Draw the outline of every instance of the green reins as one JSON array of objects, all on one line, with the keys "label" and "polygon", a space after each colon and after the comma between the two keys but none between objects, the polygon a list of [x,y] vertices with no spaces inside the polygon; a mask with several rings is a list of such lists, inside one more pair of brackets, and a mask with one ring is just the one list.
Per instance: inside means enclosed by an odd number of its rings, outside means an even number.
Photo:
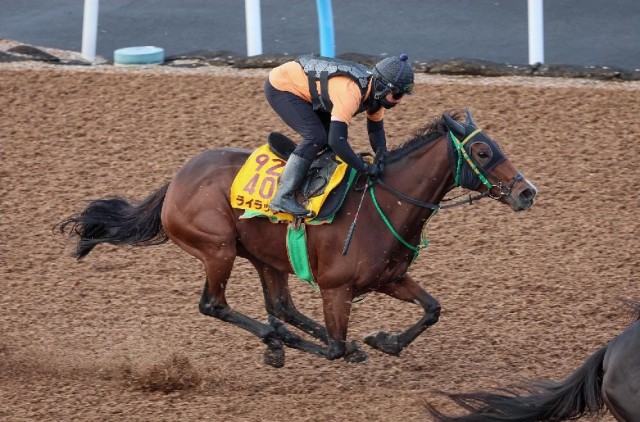
[{"label": "green reins", "polygon": [[417,246],[413,246],[404,239],[402,237],[393,227],[388,219],[382,210],[377,201],[374,191],[373,185],[371,185],[369,189],[370,195],[375,206],[379,214],[387,227],[398,241],[400,241],[403,245],[409,249],[414,252],[412,262],[417,258],[421,250],[428,246],[428,240],[424,233],[424,229],[426,225],[437,213],[439,209],[434,209],[434,211],[425,223],[422,230],[420,242]]},{"label": "green reins", "polygon": [[[422,229],[420,243],[414,246],[407,242],[393,227],[391,223],[384,213],[379,205],[374,192],[374,182],[369,186],[369,190],[372,201],[377,211],[387,227],[397,240],[410,250],[414,252],[412,262],[416,259],[422,249],[428,247],[428,240],[425,234],[425,228],[428,222],[435,216],[442,206],[414,200],[403,195],[388,186],[380,180],[377,182],[387,189],[414,204],[435,210],[425,222]],[[477,129],[460,142],[450,130],[449,133],[453,143],[458,153],[458,160],[456,168],[455,181],[455,187],[459,186],[459,179],[464,159],[482,182],[487,188],[488,193],[493,186],[480,171],[471,159],[464,148],[467,142],[482,130]]]}]

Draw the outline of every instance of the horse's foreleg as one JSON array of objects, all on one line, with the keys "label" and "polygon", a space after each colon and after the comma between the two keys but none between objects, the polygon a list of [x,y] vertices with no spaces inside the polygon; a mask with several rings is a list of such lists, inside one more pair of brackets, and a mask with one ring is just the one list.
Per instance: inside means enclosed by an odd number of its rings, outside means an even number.
[{"label": "horse's foreleg", "polygon": [[323,302],[323,310],[328,337],[326,357],[331,360],[343,357],[350,362],[362,362],[366,361],[367,357],[366,353],[359,349],[355,342],[346,342],[348,325],[353,297],[353,289],[347,284],[335,288],[321,290]]},{"label": "horse's foreleg", "polygon": [[[277,333],[279,338],[283,341],[286,346],[319,356],[321,356],[329,358],[329,348],[318,345],[304,339],[288,330],[282,322],[271,314],[268,319],[269,324],[273,326]],[[366,353],[359,349],[356,343],[354,341],[346,343],[346,351],[342,355],[346,361],[354,363],[355,362],[362,362],[366,361],[367,357]],[[335,357],[331,357],[331,359],[335,359]]]},{"label": "horse's foreleg", "polygon": [[424,309],[425,313],[423,317],[414,325],[405,331],[399,334],[391,334],[381,331],[370,335],[365,338],[365,342],[370,346],[385,353],[397,356],[405,348],[423,332],[430,326],[435,324],[439,318],[441,308],[439,302],[420,287],[409,275],[405,275],[400,279],[391,283],[381,286],[378,291],[400,300],[418,304]]},{"label": "horse's foreleg", "polygon": [[277,318],[272,315],[269,315],[268,320],[269,324],[275,329],[279,339],[283,341],[286,346],[319,356],[326,356],[326,348],[306,340],[288,330],[284,324]]},{"label": "horse's foreleg", "polygon": [[255,260],[251,260],[258,271],[262,283],[265,300],[266,308],[269,315],[268,322],[276,331],[279,337],[286,346],[319,356],[323,356],[333,359],[344,356],[346,361],[359,362],[366,360],[366,354],[360,350],[354,342],[346,343],[346,351],[340,351],[330,347],[323,347],[304,339],[288,330],[281,320],[322,341],[327,345],[330,340],[325,327],[298,311],[293,302],[288,285],[288,274],[277,270],[271,266]]},{"label": "horse's foreleg", "polygon": [[290,324],[308,334],[320,340],[326,344],[328,340],[325,327],[316,322],[299,311],[292,304],[284,302],[277,302],[275,310],[272,315]]},{"label": "horse's foreleg", "polygon": [[281,272],[270,266],[261,262],[256,262],[252,261],[259,273],[262,284],[265,301],[266,309],[269,314],[290,324],[304,332],[326,343],[327,343],[327,333],[325,327],[300,312],[295,306],[292,299],[288,285],[288,274]]}]

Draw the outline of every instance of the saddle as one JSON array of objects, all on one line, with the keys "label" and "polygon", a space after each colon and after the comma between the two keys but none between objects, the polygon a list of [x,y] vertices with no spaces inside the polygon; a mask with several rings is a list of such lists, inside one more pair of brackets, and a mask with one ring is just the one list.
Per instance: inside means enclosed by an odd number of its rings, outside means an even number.
[{"label": "saddle", "polygon": [[[313,161],[299,190],[304,201],[308,202],[311,198],[323,195],[336,169],[342,162],[338,160],[336,155],[328,147],[321,152],[317,156]],[[329,216],[334,214],[341,204],[349,184],[346,176],[327,196],[324,201],[319,213],[314,219],[325,219]],[[296,147],[295,142],[285,135],[278,132],[271,132],[268,138],[268,144],[270,149],[280,158],[286,161]]]},{"label": "saddle", "polygon": [[277,187],[277,176],[296,147],[295,143],[285,135],[277,132],[272,132],[268,137],[268,142],[253,152],[248,158],[236,176],[231,187],[230,198],[232,207],[246,210],[239,218],[268,217],[273,223],[288,222],[286,238],[287,251],[293,270],[299,278],[308,282],[313,288],[317,289],[309,264],[306,241],[306,224],[314,225],[331,223],[343,202],[350,187],[356,178],[357,172],[339,159],[329,147],[316,156],[310,167],[298,193],[306,206],[315,212],[315,217],[302,219],[286,213],[274,213],[267,207]]},{"label": "saddle", "polygon": [[[292,215],[284,213],[274,214],[268,207],[269,201],[275,192],[277,181],[273,176],[278,169],[282,168],[296,146],[295,142],[285,135],[278,132],[272,132],[268,137],[268,143],[257,149],[249,158],[234,180],[231,192],[231,200],[233,207],[247,210],[240,218],[250,218],[258,216],[266,216],[275,222],[290,222],[296,220]],[[355,177],[356,173],[337,157],[333,151],[328,148],[316,155],[298,192],[302,203],[312,206],[316,217],[305,219],[305,223],[310,224],[330,223],[341,205],[347,192]],[[261,163],[257,167],[254,163]]]}]

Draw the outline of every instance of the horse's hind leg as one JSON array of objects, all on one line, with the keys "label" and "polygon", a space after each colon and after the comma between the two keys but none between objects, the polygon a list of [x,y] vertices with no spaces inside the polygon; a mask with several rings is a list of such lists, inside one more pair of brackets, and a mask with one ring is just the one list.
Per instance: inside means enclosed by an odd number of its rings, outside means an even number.
[{"label": "horse's hind leg", "polygon": [[252,333],[261,339],[273,353],[267,363],[273,366],[280,367],[284,365],[284,358],[283,343],[278,337],[274,328],[270,325],[261,323],[229,307],[225,295],[226,286],[231,273],[235,256],[235,251],[219,251],[211,257],[205,260],[205,269],[207,276],[203,293],[200,300],[199,309],[201,313],[231,323]]},{"label": "horse's hind leg", "polygon": [[[261,262],[251,261],[259,272],[262,283],[266,307],[269,316],[269,322],[276,330],[280,338],[287,346],[320,356],[324,356],[330,359],[343,356],[348,362],[365,362],[368,356],[356,346],[355,342],[347,343],[344,348],[338,347],[330,340],[325,327],[298,311],[293,302],[288,285],[288,274],[281,272],[270,266]],[[289,331],[279,319],[324,342],[329,347],[322,347],[312,343]],[[350,308],[350,300],[347,304]],[[348,311],[346,313],[348,321]]]},{"label": "horse's hind leg", "polygon": [[288,274],[277,270],[271,266],[264,263],[251,260],[259,274],[263,289],[265,300],[266,309],[269,314],[290,324],[315,338],[327,343],[327,332],[324,326],[303,314],[296,308],[293,302],[288,285]]},{"label": "horse's hind leg", "polygon": [[409,275],[405,275],[400,279],[396,281],[380,287],[378,291],[400,300],[418,304],[424,309],[425,313],[423,317],[415,324],[405,331],[399,334],[391,334],[381,331],[370,335],[365,338],[365,342],[370,346],[385,353],[397,356],[405,348],[423,332],[430,326],[435,324],[438,321],[440,313],[440,305],[438,301],[421,288]]},{"label": "horse's hind leg", "polygon": [[[289,331],[279,319],[281,319],[320,340],[327,342],[327,333],[324,327],[298,311],[293,303],[288,286],[288,274],[277,270],[271,266],[254,259],[250,259],[259,274],[263,289],[266,309],[269,316],[268,321],[284,344],[290,347],[320,356],[326,356],[324,348],[308,341]],[[268,348],[265,354],[265,360],[269,359],[273,352]]]}]

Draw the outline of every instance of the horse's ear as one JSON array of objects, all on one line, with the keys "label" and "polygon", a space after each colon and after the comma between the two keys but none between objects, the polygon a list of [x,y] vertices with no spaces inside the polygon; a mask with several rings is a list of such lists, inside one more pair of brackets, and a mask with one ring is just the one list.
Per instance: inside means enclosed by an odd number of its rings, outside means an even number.
[{"label": "horse's ear", "polygon": [[466,132],[464,126],[447,114],[446,113],[442,115],[447,126],[452,132],[460,137],[464,137],[464,136]]},{"label": "horse's ear", "polygon": [[464,110],[466,119],[466,123],[475,127],[477,127],[474,121],[470,111],[466,108]]}]

